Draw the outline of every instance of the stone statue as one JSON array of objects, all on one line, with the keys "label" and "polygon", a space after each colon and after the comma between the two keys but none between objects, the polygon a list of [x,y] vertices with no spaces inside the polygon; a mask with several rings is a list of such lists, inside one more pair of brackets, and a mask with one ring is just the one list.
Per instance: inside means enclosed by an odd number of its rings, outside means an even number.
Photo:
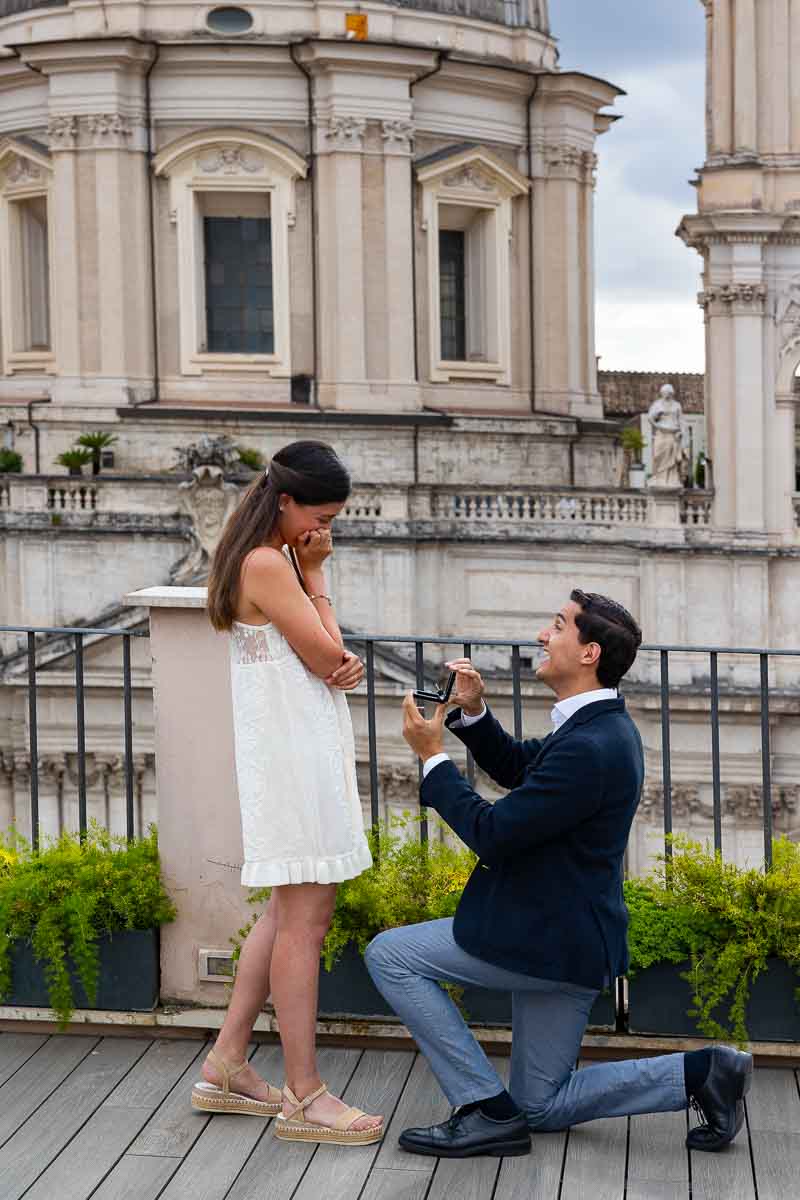
[{"label": "stone statue", "polygon": [[222,469],[217,466],[201,465],[192,470],[193,480],[179,484],[181,509],[189,515],[192,524],[191,533],[192,544],[189,552],[173,569],[171,580],[172,584],[186,584],[190,582],[198,582],[207,577],[210,561],[219,542],[224,526],[239,501],[239,488],[233,483],[225,482]]},{"label": "stone statue", "polygon": [[682,408],[672,385],[666,384],[660,389],[659,396],[650,407],[648,414],[652,435],[652,473],[648,483],[650,487],[677,488],[682,486],[687,458],[681,426]]}]

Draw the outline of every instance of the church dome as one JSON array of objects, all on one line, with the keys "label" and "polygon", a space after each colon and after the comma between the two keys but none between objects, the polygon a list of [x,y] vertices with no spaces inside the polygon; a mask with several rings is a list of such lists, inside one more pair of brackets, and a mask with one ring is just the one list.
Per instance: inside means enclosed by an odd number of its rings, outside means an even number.
[{"label": "church dome", "polygon": [[[473,20],[483,20],[511,27],[525,27],[545,33],[549,32],[548,9],[548,0],[381,0],[392,7],[437,13],[455,18],[462,17]],[[35,10],[69,6],[69,0],[0,0],[0,19]]]}]

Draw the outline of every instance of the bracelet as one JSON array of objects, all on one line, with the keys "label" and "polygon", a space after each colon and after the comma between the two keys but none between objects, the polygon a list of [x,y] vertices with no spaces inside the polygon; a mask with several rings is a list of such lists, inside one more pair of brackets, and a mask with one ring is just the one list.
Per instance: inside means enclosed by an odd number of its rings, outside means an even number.
[{"label": "bracelet", "polygon": [[333,604],[332,598],[328,596],[323,594],[313,594],[308,597],[312,601],[321,599],[327,601],[332,608]]}]

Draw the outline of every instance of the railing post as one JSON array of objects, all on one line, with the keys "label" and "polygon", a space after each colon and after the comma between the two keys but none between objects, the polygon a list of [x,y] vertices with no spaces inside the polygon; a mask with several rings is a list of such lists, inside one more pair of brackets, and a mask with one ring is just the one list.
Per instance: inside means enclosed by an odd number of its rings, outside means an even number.
[{"label": "railing post", "polygon": [[[424,666],[424,642],[420,640],[415,640],[415,666],[416,688],[423,691],[425,687]],[[420,837],[422,844],[427,844],[429,832],[428,828],[427,809],[420,803],[421,822],[420,827]],[[421,788],[423,777],[423,762],[418,759],[418,784]]]},{"label": "railing post", "polygon": [[79,833],[81,840],[85,839],[88,825],[87,814],[85,724],[84,667],[84,655],[83,634],[75,634],[76,721],[77,731],[78,798]]},{"label": "railing post", "polygon": [[722,848],[721,789],[720,756],[719,693],[718,660],[718,652],[711,652],[710,657],[711,724],[713,803],[714,838],[715,854],[721,854]]},{"label": "railing post", "polygon": [[663,649],[660,653],[661,683],[661,723],[663,802],[663,813],[665,848],[665,854],[668,861],[672,858],[672,796],[671,773],[670,718],[669,669],[669,652]]},{"label": "railing post", "polygon": [[132,700],[130,635],[123,635],[123,682],[124,734],[124,762],[126,805],[126,835],[129,842],[133,840],[135,833],[134,806],[134,784],[132,734]]},{"label": "railing post", "polygon": [[761,724],[762,790],[765,869],[770,869],[772,865],[772,845],[773,833],[771,771],[771,749],[769,687],[769,655],[762,653],[760,657]]},{"label": "railing post", "polygon": [[35,633],[27,632],[27,668],[28,690],[29,733],[30,783],[31,835],[32,846],[36,850],[39,846],[39,800],[38,777],[38,728],[36,678],[36,656]]},{"label": "railing post", "polygon": [[372,830],[376,840],[379,839],[380,812],[379,807],[379,784],[377,760],[376,715],[374,650],[374,643],[371,639],[366,641],[367,700],[369,768],[370,790],[370,805]]}]

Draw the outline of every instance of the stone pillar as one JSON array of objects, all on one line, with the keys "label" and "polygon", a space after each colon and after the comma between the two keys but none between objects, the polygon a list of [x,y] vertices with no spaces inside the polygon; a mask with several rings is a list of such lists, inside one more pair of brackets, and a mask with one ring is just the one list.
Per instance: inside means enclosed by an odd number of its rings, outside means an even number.
[{"label": "stone pillar", "polygon": [[[316,165],[319,356],[319,401],[322,408],[358,410],[414,410],[421,404],[414,368],[413,242],[410,163],[413,138],[411,83],[436,65],[433,51],[322,42],[302,47],[298,55],[312,75]],[[381,156],[383,173],[365,166]]]},{"label": "stone pillar", "polygon": [[535,370],[534,410],[573,416],[602,418],[602,404],[597,390],[594,323],[593,190],[597,160],[594,149],[597,134],[608,129],[611,120],[599,112],[620,94],[616,87],[576,73],[542,76],[531,108],[533,193],[532,200],[532,248],[534,267],[534,348]]},{"label": "stone pillar", "polygon": [[22,51],[23,60],[49,78],[49,140],[54,162],[54,256],[57,375],[52,388],[54,401],[65,403],[119,405],[149,399],[153,390],[153,360],[148,197],[149,173],[146,151],[144,76],[153,54],[151,47],[120,38],[102,43],[82,42],[33,44]]},{"label": "stone pillar", "polygon": [[251,915],[239,877],[242,860],[241,829],[236,786],[227,637],[212,630],[205,609],[205,588],[149,588],[126,597],[126,604],[149,607],[155,722],[155,742],[159,845],[164,883],[178,910],[177,919],[161,930],[161,995],[164,1000],[222,1005],[227,1002],[220,984],[201,982],[198,971],[200,949],[226,949],[231,932],[240,927]]},{"label": "stone pillar", "polygon": [[793,377],[800,360],[800,231],[796,228],[797,197],[800,192],[800,55],[789,52],[800,35],[800,0],[703,0],[712,23],[708,47],[709,96],[708,131],[709,159],[698,180],[698,215],[685,218],[678,231],[685,242],[699,251],[704,261],[704,285],[699,299],[706,313],[707,379],[707,417],[715,493],[713,521],[718,536],[766,544],[793,544],[797,539],[792,501],[795,479]]}]

